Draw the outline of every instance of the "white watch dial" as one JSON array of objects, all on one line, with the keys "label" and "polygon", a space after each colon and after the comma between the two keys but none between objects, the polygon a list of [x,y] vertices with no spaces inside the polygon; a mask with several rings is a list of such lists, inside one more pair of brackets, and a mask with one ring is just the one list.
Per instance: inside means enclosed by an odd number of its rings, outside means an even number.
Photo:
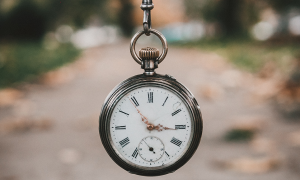
[{"label": "white watch dial", "polygon": [[166,89],[158,87],[143,87],[131,91],[119,100],[112,113],[110,121],[110,136],[114,148],[121,157],[122,158],[130,162],[131,164],[146,167],[153,167],[166,166],[176,162],[179,158],[183,156],[190,143],[192,135],[191,129],[192,123],[189,109],[186,106],[178,96],[172,92]]}]

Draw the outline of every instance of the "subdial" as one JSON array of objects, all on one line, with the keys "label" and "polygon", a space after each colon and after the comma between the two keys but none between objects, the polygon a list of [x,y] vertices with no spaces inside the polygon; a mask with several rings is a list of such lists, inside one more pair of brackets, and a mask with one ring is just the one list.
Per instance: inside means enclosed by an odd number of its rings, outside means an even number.
[{"label": "subdial", "polygon": [[147,137],[142,139],[138,147],[140,157],[146,161],[150,162],[154,162],[160,159],[163,155],[165,150],[163,142],[158,138],[153,136],[149,136]]}]

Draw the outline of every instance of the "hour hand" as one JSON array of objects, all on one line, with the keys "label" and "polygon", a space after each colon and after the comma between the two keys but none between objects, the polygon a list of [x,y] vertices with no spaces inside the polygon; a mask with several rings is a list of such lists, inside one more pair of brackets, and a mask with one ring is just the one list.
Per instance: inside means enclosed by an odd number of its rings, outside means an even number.
[{"label": "hour hand", "polygon": [[166,127],[162,126],[164,125],[159,124],[153,128],[158,131],[169,130],[175,130],[177,129]]},{"label": "hour hand", "polygon": [[140,115],[142,119],[143,122],[147,125],[149,125],[148,119],[143,115],[141,113],[132,101],[130,99],[130,101],[133,105],[137,111]]}]

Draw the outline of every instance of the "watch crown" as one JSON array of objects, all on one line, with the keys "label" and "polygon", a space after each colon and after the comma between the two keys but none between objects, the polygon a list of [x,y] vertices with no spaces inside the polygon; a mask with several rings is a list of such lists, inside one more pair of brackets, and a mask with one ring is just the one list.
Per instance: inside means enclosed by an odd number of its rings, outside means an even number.
[{"label": "watch crown", "polygon": [[142,60],[156,60],[159,56],[159,50],[157,48],[147,47],[148,48],[143,48],[139,51],[139,55]]}]

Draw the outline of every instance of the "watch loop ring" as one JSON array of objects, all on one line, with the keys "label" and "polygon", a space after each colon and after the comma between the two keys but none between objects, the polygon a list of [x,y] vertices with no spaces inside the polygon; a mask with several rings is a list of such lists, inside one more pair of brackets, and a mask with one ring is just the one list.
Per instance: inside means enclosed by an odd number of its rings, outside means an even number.
[{"label": "watch loop ring", "polygon": [[[154,29],[149,29],[149,32],[156,35],[161,41],[162,43],[163,48],[162,49],[162,53],[156,60],[158,63],[159,64],[164,60],[167,54],[168,50],[168,46],[166,38],[163,35],[163,34],[158,31]],[[138,64],[142,65],[143,62],[141,57],[138,56],[135,49],[136,43],[139,38],[144,34],[145,34],[145,31],[138,31],[133,37],[131,41],[130,48],[130,52],[133,58]]]}]

